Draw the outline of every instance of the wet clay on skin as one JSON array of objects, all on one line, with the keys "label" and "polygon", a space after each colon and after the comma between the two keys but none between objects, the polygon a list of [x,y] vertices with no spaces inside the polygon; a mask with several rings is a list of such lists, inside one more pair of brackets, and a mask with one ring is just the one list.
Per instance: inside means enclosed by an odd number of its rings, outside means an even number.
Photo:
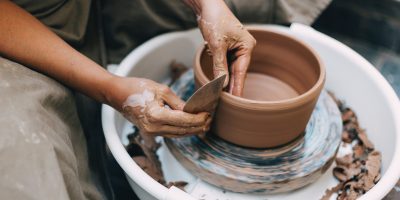
[{"label": "wet clay on skin", "polygon": [[246,78],[242,97],[248,99],[262,101],[276,101],[293,98],[299,95],[299,93],[286,83],[274,77],[264,74],[252,72],[248,73]]}]

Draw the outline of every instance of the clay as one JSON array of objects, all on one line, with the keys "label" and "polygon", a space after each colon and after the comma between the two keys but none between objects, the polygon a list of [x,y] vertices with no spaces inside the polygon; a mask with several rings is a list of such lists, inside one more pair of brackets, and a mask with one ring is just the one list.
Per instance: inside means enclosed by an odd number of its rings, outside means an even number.
[{"label": "clay", "polygon": [[129,143],[127,147],[126,147],[133,160],[150,176],[155,180],[161,184],[166,185],[166,183],[161,167],[161,163],[158,158],[156,152],[160,145],[155,140],[153,136],[150,136],[141,132],[135,126],[134,128],[135,132],[128,135]]},{"label": "clay", "polygon": [[[338,148],[340,144],[340,136],[342,128],[341,115],[333,100],[325,92],[321,96],[315,109],[304,137],[285,145],[276,148],[260,149],[256,149],[236,146],[220,138],[213,134],[207,134],[205,138],[195,136],[191,137],[175,138],[164,138],[164,141],[170,151],[179,162],[183,166],[190,172],[204,181],[227,191],[256,194],[271,194],[291,191],[297,189],[314,182],[328,169],[333,162]],[[172,88],[176,91],[182,91],[182,88],[189,88],[186,92],[178,94],[184,99],[192,94],[194,83],[189,79],[185,78]],[[193,73],[188,73],[190,78]],[[183,83],[185,80],[187,84]],[[304,162],[306,160],[311,162]]]},{"label": "clay", "polygon": [[221,93],[223,88],[224,81],[226,77],[226,75],[222,75],[224,76],[219,77],[204,85],[195,92],[188,100],[185,104],[183,111],[186,112],[196,114],[202,112],[204,112],[213,113],[216,107]]},{"label": "clay", "polygon": [[161,163],[156,152],[161,145],[155,141],[154,137],[142,133],[138,133],[139,131],[135,126],[134,128],[135,132],[128,135],[129,143],[126,148],[129,154],[139,167],[155,180],[161,184],[169,188],[169,187],[174,186],[184,190],[184,188],[188,183],[184,181],[166,182],[161,166]]},{"label": "clay", "polygon": [[346,107],[343,103],[336,99],[336,101],[342,113],[343,128],[342,139],[343,142],[348,143],[347,145],[352,145],[352,153],[336,159],[336,166],[333,170],[333,175],[341,182],[333,188],[327,190],[321,199],[330,199],[331,194],[338,193],[337,199],[341,199],[352,200],[356,199],[369,190],[378,182],[381,176],[380,174],[381,162],[381,155],[379,151],[374,150],[374,145],[368,138],[365,130],[360,128],[356,114],[351,109]]},{"label": "clay", "polygon": [[366,135],[364,130],[360,130],[358,134],[358,137],[362,143],[366,148],[370,150],[374,149],[374,145],[372,143],[368,138],[367,135]]},{"label": "clay", "polygon": [[[325,70],[317,55],[305,44],[289,36],[283,35],[273,30],[265,30],[249,29],[250,33],[256,38],[257,44],[253,51],[244,90],[244,98],[234,96],[226,92],[222,92],[220,103],[217,109],[212,131],[220,137],[230,142],[241,146],[257,148],[268,148],[283,145],[301,137],[310,117],[325,82]],[[213,59],[207,54],[205,46],[196,53],[194,65],[195,80],[198,87],[203,85],[213,79]],[[260,81],[265,83],[261,86]]]},{"label": "clay", "polygon": [[336,160],[335,160],[338,165],[349,166],[353,161],[352,155],[350,154],[346,155],[345,156],[336,158]]},{"label": "clay", "polygon": [[272,76],[266,75],[259,73],[255,73],[251,72],[247,74],[247,75],[244,87],[243,98],[254,100],[263,101],[276,101],[293,98],[299,95],[297,91],[292,88],[291,86],[280,80]]},{"label": "clay", "polygon": [[343,186],[343,184],[338,184],[338,185],[332,188],[328,189],[326,189],[324,196],[320,199],[322,200],[330,200],[330,198],[333,194],[338,192]]},{"label": "clay", "polygon": [[185,191],[185,187],[188,183],[184,181],[177,181],[173,182],[169,182],[166,186],[168,188],[172,187],[173,186],[174,186],[184,191]]}]

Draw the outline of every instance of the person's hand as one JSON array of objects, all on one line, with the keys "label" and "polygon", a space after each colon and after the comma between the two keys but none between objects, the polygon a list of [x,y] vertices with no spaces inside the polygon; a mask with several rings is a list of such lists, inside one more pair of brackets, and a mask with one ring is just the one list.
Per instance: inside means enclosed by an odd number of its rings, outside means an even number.
[{"label": "person's hand", "polygon": [[112,86],[109,90],[109,94],[107,94],[108,103],[123,114],[125,118],[137,125],[140,130],[147,134],[156,136],[160,135],[168,137],[175,137],[191,135],[204,133],[209,129],[211,118],[209,114],[204,112],[203,113],[195,114],[186,113],[182,111],[185,103],[166,86],[147,79],[137,78],[128,78],[116,77],[112,82]]},{"label": "person's hand", "polygon": [[[227,74],[227,78],[225,82],[226,87],[229,79],[229,92],[234,95],[238,96],[242,95],[246,74],[251,57],[252,50],[256,44],[256,41],[251,34],[247,31],[236,17],[232,13],[222,0],[187,0],[186,2],[193,8],[196,14],[199,27],[213,58],[214,78]],[[228,69],[227,53],[232,56],[232,60],[230,60],[230,69]]]}]

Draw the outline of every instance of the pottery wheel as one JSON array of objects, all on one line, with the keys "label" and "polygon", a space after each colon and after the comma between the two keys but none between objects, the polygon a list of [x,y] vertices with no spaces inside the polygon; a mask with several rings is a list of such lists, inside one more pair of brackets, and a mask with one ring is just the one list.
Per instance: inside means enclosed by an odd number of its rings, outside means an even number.
[{"label": "pottery wheel", "polygon": [[[164,140],[169,149],[181,164],[193,174],[205,181],[209,183],[230,191],[242,193],[250,193],[267,194],[291,191],[297,189],[313,182],[323,174],[329,167],[333,161],[341,140],[342,123],[340,113],[335,103],[327,93],[323,90],[306,129],[304,138],[282,147],[270,149],[253,149],[237,146],[227,142],[210,133],[204,138],[196,136],[182,138],[166,139]],[[187,99],[194,91],[193,71],[189,70],[171,87],[182,99]]]}]

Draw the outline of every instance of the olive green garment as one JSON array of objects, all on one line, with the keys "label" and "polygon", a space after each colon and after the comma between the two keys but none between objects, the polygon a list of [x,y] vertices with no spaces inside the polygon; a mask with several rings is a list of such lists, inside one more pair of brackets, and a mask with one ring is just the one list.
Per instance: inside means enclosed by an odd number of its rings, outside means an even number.
[{"label": "olive green garment", "polygon": [[[104,0],[102,6],[102,17],[104,26],[105,38],[107,49],[108,63],[118,63],[133,49],[147,40],[162,33],[183,30],[196,27],[197,24],[195,16],[190,8],[183,3],[183,0]],[[305,24],[311,24],[328,5],[331,0],[226,0],[226,2],[236,16],[244,23],[265,23],[288,24],[293,22],[297,22]]]},{"label": "olive green garment", "polygon": [[[100,6],[99,1],[83,0],[38,0],[40,1],[32,0],[13,0],[13,2],[30,13],[73,47],[101,65],[106,65],[106,61],[101,57],[105,57],[105,52],[103,45],[102,47],[103,41],[101,34],[101,24],[97,11]],[[28,26],[26,30],[30,30]]]},{"label": "olive green garment", "polygon": [[[184,0],[105,0],[101,1],[81,0],[43,0],[39,1],[27,0],[15,0],[13,1],[36,17],[66,41],[86,55],[93,59],[99,63],[104,64],[106,59],[100,57],[105,57],[104,40],[107,50],[108,63],[118,63],[133,49],[145,41],[159,34],[167,32],[183,30],[196,27],[197,23],[194,15],[190,8],[184,4]],[[332,0],[226,0],[227,4],[236,16],[244,23],[268,23],[285,24],[296,22],[307,24],[311,24],[327,6]],[[93,6],[94,1],[97,5]]]}]

